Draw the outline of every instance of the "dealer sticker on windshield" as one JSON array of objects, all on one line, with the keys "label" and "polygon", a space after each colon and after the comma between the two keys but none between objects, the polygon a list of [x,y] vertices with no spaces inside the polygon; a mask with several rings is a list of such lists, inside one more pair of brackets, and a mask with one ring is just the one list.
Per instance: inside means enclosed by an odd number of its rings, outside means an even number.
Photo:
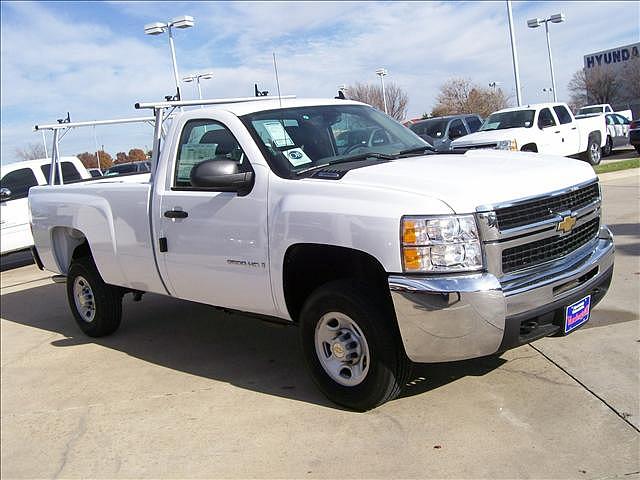
[{"label": "dealer sticker on windshield", "polygon": [[590,307],[591,295],[589,295],[571,305],[566,308],[565,321],[565,333],[568,333],[582,325],[588,321],[590,316]]}]

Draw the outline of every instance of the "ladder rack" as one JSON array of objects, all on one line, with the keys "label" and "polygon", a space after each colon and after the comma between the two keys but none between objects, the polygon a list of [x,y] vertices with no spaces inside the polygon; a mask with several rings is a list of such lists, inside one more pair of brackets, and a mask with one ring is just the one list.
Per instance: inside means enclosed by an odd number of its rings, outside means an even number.
[{"label": "ladder rack", "polygon": [[217,105],[224,104],[241,103],[259,101],[272,101],[282,99],[292,99],[297,97],[294,95],[288,95],[284,96],[279,96],[242,97],[223,99],[212,99],[192,100],[176,101],[148,102],[144,103],[140,102],[135,104],[135,109],[149,109],[166,108],[209,105]]}]

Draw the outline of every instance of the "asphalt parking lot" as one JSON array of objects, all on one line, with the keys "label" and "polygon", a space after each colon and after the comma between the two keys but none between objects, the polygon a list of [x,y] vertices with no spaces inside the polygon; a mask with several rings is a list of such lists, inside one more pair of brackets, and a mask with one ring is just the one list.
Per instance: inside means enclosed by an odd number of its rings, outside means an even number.
[{"label": "asphalt parking lot", "polygon": [[343,410],[327,402],[307,376],[294,328],[275,326],[237,315],[223,314],[209,307],[152,295],[139,302],[125,301],[123,325],[114,336],[95,340],[80,334],[66,305],[64,288],[31,265],[3,267],[1,307],[1,478],[133,478],[183,477],[374,478],[638,478],[640,470],[639,340],[640,312],[640,173],[639,169],[603,175],[604,218],[616,235],[616,269],[611,289],[586,326],[567,337],[544,339],[497,357],[461,362],[419,366],[403,397],[363,415]]}]

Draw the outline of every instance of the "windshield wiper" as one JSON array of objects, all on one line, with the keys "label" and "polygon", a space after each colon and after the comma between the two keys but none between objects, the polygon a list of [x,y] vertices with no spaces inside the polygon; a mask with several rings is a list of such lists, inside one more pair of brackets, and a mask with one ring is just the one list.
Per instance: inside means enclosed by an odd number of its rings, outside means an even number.
[{"label": "windshield wiper", "polygon": [[328,166],[339,164],[352,162],[361,160],[365,160],[369,158],[373,158],[387,160],[392,160],[397,159],[396,155],[387,154],[378,152],[368,152],[330,161],[326,163],[307,168],[296,172],[296,175],[300,175],[311,171],[324,168]]},{"label": "windshield wiper", "polygon": [[418,153],[426,151],[431,151],[435,153],[436,149],[430,145],[423,145],[425,146],[421,146],[408,149],[400,151],[400,152],[396,155],[401,156],[413,153]]}]

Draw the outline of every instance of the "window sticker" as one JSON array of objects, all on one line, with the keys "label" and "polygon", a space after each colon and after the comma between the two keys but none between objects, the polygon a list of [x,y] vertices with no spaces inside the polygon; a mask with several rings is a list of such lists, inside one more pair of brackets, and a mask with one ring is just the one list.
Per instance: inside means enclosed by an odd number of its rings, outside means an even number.
[{"label": "window sticker", "polygon": [[295,144],[286,131],[281,122],[277,121],[271,121],[263,123],[264,128],[266,129],[274,143],[277,147],[294,146]]},{"label": "window sticker", "polygon": [[292,166],[296,167],[313,162],[304,152],[301,148],[293,148],[282,152]]},{"label": "window sticker", "polygon": [[193,167],[202,161],[215,158],[216,154],[217,144],[213,143],[207,144],[184,144],[181,149],[178,165],[177,180],[183,182],[190,182],[190,174]]}]

